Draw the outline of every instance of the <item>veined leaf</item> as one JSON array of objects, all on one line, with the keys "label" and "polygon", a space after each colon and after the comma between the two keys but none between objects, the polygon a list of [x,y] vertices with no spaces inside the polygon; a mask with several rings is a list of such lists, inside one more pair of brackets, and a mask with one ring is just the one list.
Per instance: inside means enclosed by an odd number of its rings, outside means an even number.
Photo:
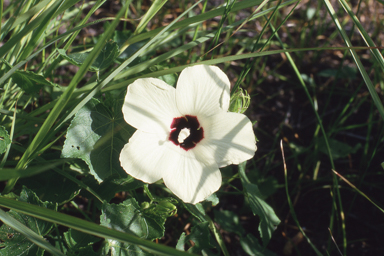
[{"label": "veined leaf", "polygon": [[[137,235],[138,237],[150,240],[161,238],[164,234],[164,224],[167,217],[161,216],[156,216],[151,214],[147,214],[143,211],[134,198],[131,198],[117,205],[105,203],[103,206],[102,213],[100,220],[101,225],[117,230]],[[149,253],[144,251],[136,245],[122,242],[116,240],[108,239],[104,249],[105,253],[110,250],[112,255],[150,255]]]},{"label": "veined leaf", "polygon": [[62,150],[62,156],[66,158],[78,158],[84,160],[89,167],[91,173],[99,183],[113,174],[123,177],[127,176],[126,172],[121,168],[119,158],[120,151],[128,141],[127,135],[132,135],[133,129],[123,119],[121,111],[121,106],[118,102],[111,112],[101,103],[95,99],[91,99],[85,106],[81,108],[75,116],[70,125],[67,132],[67,137]]},{"label": "veined leaf", "polygon": [[[16,255],[42,255],[43,250],[35,244],[29,240],[21,233],[3,224],[0,228],[0,255],[7,255],[11,256]],[[44,236],[48,234],[53,226],[53,224],[12,210],[9,210],[8,214],[38,234]],[[44,207],[46,208],[55,209],[55,205],[49,202],[42,202],[36,195],[33,191],[28,189],[25,186],[22,191],[20,196],[19,201],[26,202]]]}]

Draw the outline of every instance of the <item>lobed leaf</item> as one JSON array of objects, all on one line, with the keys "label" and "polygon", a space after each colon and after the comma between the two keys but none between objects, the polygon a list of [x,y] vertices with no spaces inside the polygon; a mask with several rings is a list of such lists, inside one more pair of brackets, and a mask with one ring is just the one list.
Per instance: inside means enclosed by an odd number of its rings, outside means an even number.
[{"label": "lobed leaf", "polygon": [[[7,255],[11,256],[16,255],[42,255],[43,250],[31,241],[23,234],[4,224],[0,228],[0,255]],[[52,228],[53,224],[15,211],[11,210],[7,213],[14,218],[39,235],[44,236],[48,234]],[[55,205],[49,202],[42,202],[36,195],[33,191],[23,187],[20,196],[19,201],[37,205],[45,208],[56,209]]]},{"label": "lobed leaf", "polygon": [[[102,213],[100,220],[101,225],[120,231],[132,234],[144,239],[151,240],[164,236],[165,227],[164,226],[166,217],[162,216],[157,216],[143,212],[134,197],[127,200],[117,205],[105,203],[102,209]],[[107,239],[104,251],[111,251],[111,255],[149,255],[149,254],[136,245],[111,239]]]},{"label": "lobed leaf", "polygon": [[87,164],[91,173],[100,184],[105,179],[112,175],[116,175],[120,177],[127,177],[126,172],[120,167],[119,155],[124,145],[128,142],[127,135],[132,135],[133,130],[123,119],[120,105],[115,107],[111,112],[101,103],[97,99],[92,99],[77,112],[68,129],[66,138],[62,152],[62,157],[69,158],[78,158],[84,160]]}]

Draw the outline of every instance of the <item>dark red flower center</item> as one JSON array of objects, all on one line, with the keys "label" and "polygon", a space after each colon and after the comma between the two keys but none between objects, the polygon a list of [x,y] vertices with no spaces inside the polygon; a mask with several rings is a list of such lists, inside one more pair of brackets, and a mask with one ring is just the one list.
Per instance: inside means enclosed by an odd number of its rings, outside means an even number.
[{"label": "dark red flower center", "polygon": [[175,145],[179,145],[182,148],[187,151],[190,149],[194,148],[197,143],[201,141],[204,137],[204,130],[200,125],[198,120],[196,116],[185,115],[187,116],[174,118],[170,127],[171,129],[169,138]]}]

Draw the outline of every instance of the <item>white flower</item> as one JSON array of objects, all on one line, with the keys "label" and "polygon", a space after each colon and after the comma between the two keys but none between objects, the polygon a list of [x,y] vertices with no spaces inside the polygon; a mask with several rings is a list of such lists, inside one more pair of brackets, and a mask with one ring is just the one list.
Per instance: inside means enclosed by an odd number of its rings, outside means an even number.
[{"label": "white flower", "polygon": [[217,66],[198,65],[182,70],[177,83],[176,89],[159,79],[153,78],[147,78],[139,79],[129,85],[122,110],[126,121],[137,129],[120,153],[120,159],[121,165],[126,172],[135,178],[147,183],[153,183],[162,179],[167,187],[177,196],[185,202],[195,204],[205,199],[220,188],[222,179],[219,168],[232,164],[238,164],[253,157],[256,150],[256,144],[251,122],[245,115],[237,113],[227,112],[230,100],[230,83],[227,76]]}]

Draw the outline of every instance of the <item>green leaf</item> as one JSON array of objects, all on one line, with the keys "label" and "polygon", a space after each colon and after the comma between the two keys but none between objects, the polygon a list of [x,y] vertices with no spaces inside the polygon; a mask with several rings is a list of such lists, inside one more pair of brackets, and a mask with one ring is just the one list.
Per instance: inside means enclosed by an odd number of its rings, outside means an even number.
[{"label": "green leaf", "polygon": [[8,145],[12,144],[8,133],[6,129],[2,126],[0,126],[0,154],[2,154],[6,152]]},{"label": "green leaf", "polygon": [[185,251],[185,250],[184,246],[186,242],[191,240],[194,242],[194,246],[190,247],[188,250],[188,252],[197,254],[201,254],[203,250],[214,248],[214,247],[211,243],[211,237],[209,229],[209,224],[208,222],[204,222],[196,225],[197,226],[192,227],[191,232],[189,235],[185,236],[185,233],[182,233],[178,242],[176,246],[177,249],[180,250]]},{"label": "green leaf", "polygon": [[[171,73],[173,74],[167,74],[157,77],[157,78],[162,80],[168,84],[174,87],[176,86],[176,84],[178,77],[175,73]],[[175,65],[171,65],[167,63],[166,66],[159,65],[155,65],[149,68],[149,70],[153,72],[161,70],[164,70],[170,68]]]},{"label": "green leaf", "polygon": [[[10,256],[17,255],[42,255],[44,251],[35,244],[29,240],[21,233],[3,224],[0,228],[0,248],[0,255],[6,255]],[[39,235],[44,236],[48,234],[53,226],[53,224],[12,210],[7,213],[14,218]],[[46,208],[55,209],[55,205],[51,203],[47,202],[42,202],[36,195],[33,191],[23,187],[23,189],[20,196],[19,201],[37,205]]]},{"label": "green leaf", "polygon": [[83,107],[77,112],[68,129],[66,138],[62,152],[62,157],[69,158],[78,158],[84,160],[87,164],[91,173],[100,184],[105,179],[112,175],[116,175],[119,177],[127,177],[126,172],[121,168],[119,158],[120,151],[128,141],[127,137],[133,134],[133,129],[123,120],[120,104],[118,104],[110,111],[102,104],[95,99],[92,99]]},{"label": "green leaf", "polygon": [[68,254],[73,255],[98,255],[93,251],[92,246],[93,244],[101,240],[101,239],[81,232],[73,229],[69,229],[69,231],[65,232],[64,235],[65,241],[67,246],[68,246],[70,253]]},{"label": "green leaf", "polygon": [[12,74],[12,78],[17,85],[28,94],[33,94],[38,92],[43,86],[58,87],[57,85],[49,81],[44,77],[33,72],[29,71],[18,71],[20,70],[16,71]]},{"label": "green leaf", "polygon": [[251,209],[254,215],[258,215],[260,219],[259,230],[264,246],[265,247],[268,243],[271,238],[272,234],[276,227],[280,222],[279,218],[276,215],[274,211],[262,198],[262,194],[261,194],[257,185],[250,183],[245,173],[245,168],[246,162],[239,165],[239,172],[244,189],[245,189],[246,195],[249,201]]},{"label": "green leaf", "polygon": [[[132,36],[132,32],[127,30],[128,31],[115,31],[115,33],[113,39],[118,45],[119,49],[123,50],[124,51],[119,54],[118,59],[125,60],[132,56],[132,55],[144,46],[149,40],[150,39],[146,39],[142,41],[136,42],[132,44],[131,44],[125,49],[123,49],[124,45],[125,42]],[[134,64],[148,58],[149,57],[143,56],[139,56],[136,60],[131,63],[130,66],[134,66]]]},{"label": "green leaf", "polygon": [[[102,213],[100,220],[101,225],[120,231],[133,234],[141,238],[152,240],[164,236],[164,225],[166,218],[162,216],[157,216],[145,213],[134,198],[131,198],[117,205],[107,203],[103,204]],[[111,239],[107,239],[106,251],[111,250],[112,255],[149,255],[145,252],[140,248],[135,245],[130,244]]]},{"label": "green leaf", "polygon": [[145,213],[138,204],[134,198],[130,198],[119,204],[118,205],[105,203],[102,209],[101,224],[110,228],[112,228],[120,231],[132,233],[141,238],[152,240],[157,238],[161,238],[164,234],[164,229],[165,217],[161,216],[154,216],[154,215]]},{"label": "green leaf", "polygon": [[108,243],[104,245],[103,250],[105,252],[107,252],[103,255],[118,256],[150,256],[155,255],[145,251],[135,244],[121,243],[115,242],[117,243],[110,244]]},{"label": "green leaf", "polygon": [[65,255],[70,256],[99,256],[100,254],[101,253],[96,253],[93,249],[92,245],[89,245],[89,246],[81,248],[75,251],[70,251]]},{"label": "green leaf", "polygon": [[256,237],[255,237],[251,234],[247,234],[247,236],[245,237],[241,237],[240,239],[240,243],[243,249],[248,255],[255,256],[276,256],[276,254],[272,252],[267,249],[262,247],[259,243]]},{"label": "green leaf", "polygon": [[165,198],[157,199],[156,200],[150,203],[146,202],[142,203],[141,209],[145,214],[150,215],[163,217],[165,218],[173,216],[177,213],[177,206],[176,208],[177,201],[176,199],[169,197]]},{"label": "green leaf", "polygon": [[223,210],[219,210],[221,211],[214,210],[215,222],[217,222],[220,226],[220,228],[226,230],[226,231],[235,233],[240,236],[242,236],[245,232],[244,228],[241,226],[240,221],[238,215],[231,211]]},{"label": "green leaf", "polygon": [[358,71],[355,67],[343,66],[340,70],[340,71],[336,69],[326,69],[321,71],[317,73],[318,76],[327,77],[336,77],[340,79],[350,79],[352,80],[356,78],[357,76],[357,71]]},{"label": "green leaf", "polygon": [[[23,90],[27,93],[29,94],[33,94],[39,91],[44,86],[54,87],[58,87],[58,85],[49,81],[43,76],[30,71],[15,70],[15,71],[11,76],[14,82]],[[6,60],[2,59],[1,61],[5,64],[5,71],[7,72],[13,68]]]},{"label": "green leaf", "polygon": [[261,199],[265,199],[267,198],[273,194],[278,190],[278,186],[279,186],[277,179],[271,176],[269,176],[259,180],[258,179],[258,183],[257,183],[259,190],[262,195]]},{"label": "green leaf", "polygon": [[[356,153],[358,149],[362,146],[359,142],[353,147],[347,144],[334,139],[328,139],[330,149],[332,156],[333,159],[337,159],[341,158],[346,157],[350,154],[352,154]],[[327,155],[329,154],[328,151],[324,138],[325,137],[323,137],[319,139],[318,148],[319,146],[319,151]]]},{"label": "green leaf", "polygon": [[0,206],[15,210],[35,217],[41,219],[71,228],[79,230],[82,232],[103,238],[107,238],[128,243],[137,245],[148,250],[152,251],[156,254],[165,255],[173,255],[178,256],[185,255],[189,255],[189,254],[164,245],[155,243],[144,239],[138,238],[137,236],[130,233],[117,231],[104,226],[65,214],[31,204],[0,196]]},{"label": "green leaf", "polygon": [[194,216],[202,222],[204,222],[206,221],[205,216],[206,214],[204,209],[201,203],[198,203],[194,205],[186,203],[184,203],[184,207]]},{"label": "green leaf", "polygon": [[207,199],[206,197],[205,202],[211,202],[212,206],[216,206],[219,202],[219,198],[217,197],[216,193],[211,194]]},{"label": "green leaf", "polygon": [[[119,54],[119,48],[116,42],[115,42],[111,40],[106,43],[106,44],[90,67],[89,66],[89,71],[96,72],[107,68],[112,64]],[[66,54],[65,50],[61,49],[58,50],[58,51],[60,55],[70,62],[71,63],[77,66],[81,66],[90,53],[88,52],[82,53],[78,53]]]},{"label": "green leaf", "polygon": [[184,246],[187,241],[186,242],[186,237],[185,232],[183,232],[180,237],[177,243],[176,248],[176,249],[181,251],[185,251],[185,250]]},{"label": "green leaf", "polygon": [[[116,193],[123,191],[127,191],[134,190],[144,185],[141,181],[137,180],[130,176],[119,178],[121,177],[114,177],[115,175],[106,179],[100,184],[95,180],[93,176],[89,176],[82,179],[82,182],[94,190],[104,201],[108,202],[114,197]],[[89,198],[93,197],[88,191],[84,190],[80,194],[85,196],[83,197]],[[102,205],[100,201],[96,200],[95,203],[97,207],[101,209]]]},{"label": "green leaf", "polygon": [[34,191],[41,200],[58,203],[59,206],[71,200],[80,193],[80,188],[77,184],[53,171],[49,171],[38,175],[33,176],[33,178],[26,179],[22,179],[18,182],[25,186]]}]

